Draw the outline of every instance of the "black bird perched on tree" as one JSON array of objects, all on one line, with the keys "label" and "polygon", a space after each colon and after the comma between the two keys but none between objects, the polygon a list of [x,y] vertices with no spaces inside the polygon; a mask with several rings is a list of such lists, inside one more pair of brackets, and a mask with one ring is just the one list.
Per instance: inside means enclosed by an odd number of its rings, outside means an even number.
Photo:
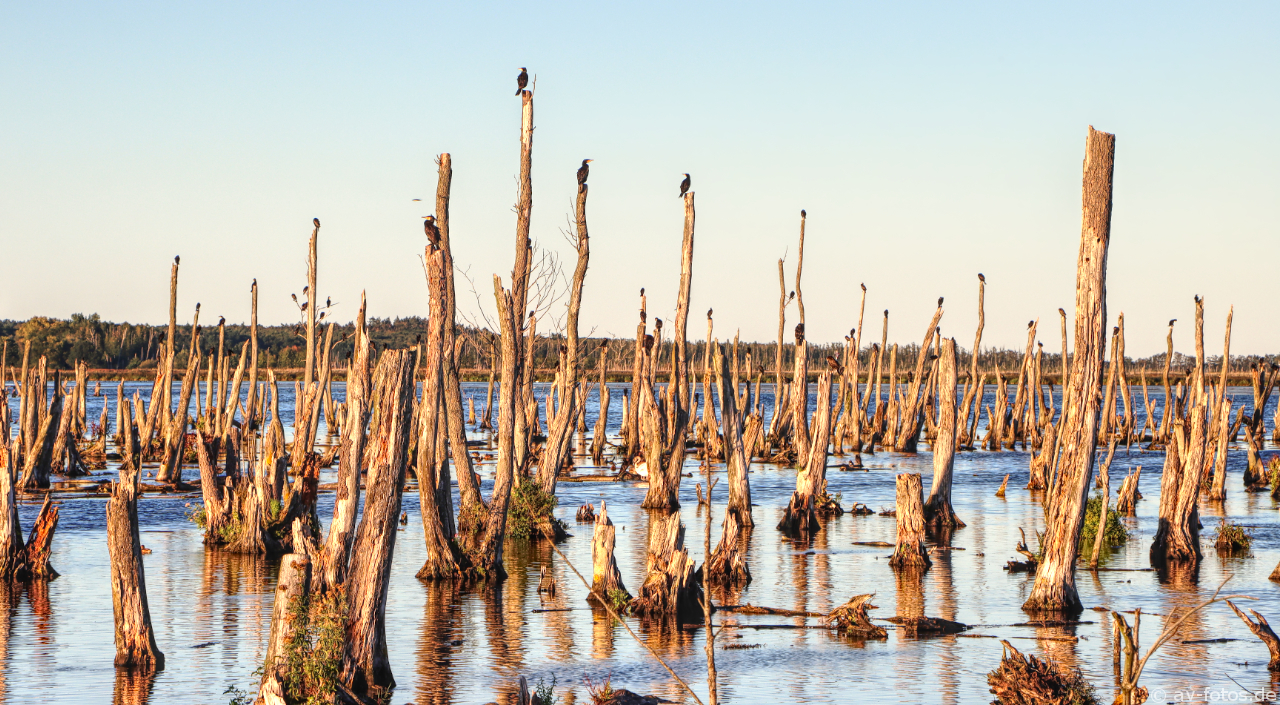
[{"label": "black bird perched on tree", "polygon": [[680,185],[680,197],[683,198],[688,191],[690,187],[691,180],[689,174],[685,172],[684,178]]},{"label": "black bird perched on tree", "polygon": [[584,159],[580,167],[577,171],[577,179],[579,186],[579,192],[581,192],[583,186],[585,186],[589,173],[589,163],[593,161],[592,159]]},{"label": "black bird perched on tree", "polygon": [[985,283],[985,277],[982,273],[978,273],[978,277],[980,281]]},{"label": "black bird perched on tree", "polygon": [[528,75],[526,67],[521,67],[517,80],[518,84],[518,89],[515,95],[519,96],[526,87],[528,83]]},{"label": "black bird perched on tree", "polygon": [[318,218],[313,218],[313,223],[315,228],[319,228],[320,226],[320,222]]},{"label": "black bird perched on tree", "polygon": [[433,246],[437,246],[440,239],[440,235],[439,228],[435,225],[435,216],[426,216],[424,220],[424,229],[426,235]]},{"label": "black bird perched on tree", "polygon": [[176,264],[180,264],[180,256],[175,255],[174,262]]}]

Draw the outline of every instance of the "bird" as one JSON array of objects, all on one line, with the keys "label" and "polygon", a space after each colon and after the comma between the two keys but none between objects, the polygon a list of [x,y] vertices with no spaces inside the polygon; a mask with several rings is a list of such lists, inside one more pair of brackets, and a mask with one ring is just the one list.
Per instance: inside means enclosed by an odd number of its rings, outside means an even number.
[{"label": "bird", "polygon": [[521,67],[517,80],[518,84],[518,89],[515,95],[519,96],[526,87],[528,83],[528,75],[526,67]]},{"label": "bird", "polygon": [[174,261],[175,265],[181,264],[180,263],[180,256],[175,256]]},{"label": "bird", "polygon": [[800,213],[802,219],[805,219],[807,216],[806,210],[802,209]]},{"label": "bird", "polygon": [[981,282],[985,283],[985,277],[982,273],[978,273],[978,277]]},{"label": "bird", "polygon": [[593,161],[592,159],[584,159],[580,167],[577,171],[577,179],[579,186],[579,192],[581,192],[583,186],[585,186],[589,173],[589,163]]},{"label": "bird", "polygon": [[297,303],[297,298],[296,294],[291,294],[291,297],[294,302]]},{"label": "bird", "polygon": [[313,218],[313,223],[315,228],[319,228],[320,226],[320,222],[318,218]]},{"label": "bird", "polygon": [[326,308],[332,306],[331,299],[331,297],[327,297],[326,300]]},{"label": "bird", "polygon": [[424,220],[424,227],[425,233],[432,245],[438,244],[440,237],[440,233],[438,228],[436,225],[434,216],[426,216]]},{"label": "bird", "polygon": [[680,197],[683,198],[688,191],[690,187],[690,183],[691,181],[689,173],[684,173],[684,178],[680,185]]},{"label": "bird", "polygon": [[1177,319],[1170,319],[1168,326],[1173,327]]}]

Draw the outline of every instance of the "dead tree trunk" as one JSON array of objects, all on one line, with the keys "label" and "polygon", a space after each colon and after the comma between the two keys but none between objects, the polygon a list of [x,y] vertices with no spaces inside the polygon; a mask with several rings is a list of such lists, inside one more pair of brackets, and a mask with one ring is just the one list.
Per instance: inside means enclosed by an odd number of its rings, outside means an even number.
[{"label": "dead tree trunk", "polygon": [[[292,553],[282,556],[272,610],[270,631],[264,668],[263,691],[273,691],[286,680],[289,669],[286,650],[298,627],[291,613],[301,600],[305,600],[312,591],[313,564],[310,557],[304,554]],[[273,689],[267,684],[274,680],[276,685]]]},{"label": "dead tree trunk", "polygon": [[1079,612],[1082,608],[1074,583],[1078,546],[1094,464],[1106,331],[1106,266],[1110,232],[1115,135],[1096,131],[1090,126],[1084,159],[1082,233],[1078,257],[1075,320],[1075,343],[1070,396],[1059,434],[1059,444],[1062,449],[1059,472],[1047,518],[1043,561],[1040,565],[1032,591],[1022,609],[1033,612],[1046,611]]},{"label": "dead tree trunk", "polygon": [[391,565],[400,513],[409,441],[412,430],[412,406],[415,384],[412,376],[413,358],[409,351],[388,351],[380,357],[377,377],[383,382],[377,393],[379,408],[377,434],[385,452],[369,468],[366,500],[362,520],[355,539],[349,576],[346,581],[348,605],[346,644],[340,679],[353,691],[367,697],[395,686],[386,649],[385,612]]},{"label": "dead tree trunk", "polygon": [[125,443],[119,481],[114,486],[106,507],[116,651],[115,666],[150,671],[164,669],[164,656],[156,644],[149,611],[139,533],[137,508],[141,455],[127,408],[125,414],[126,427],[123,431]]},{"label": "dead tree trunk", "polygon": [[585,399],[578,399],[578,322],[581,305],[583,286],[590,256],[589,238],[586,218],[587,184],[579,185],[576,204],[577,261],[570,288],[566,322],[565,364],[562,370],[559,389],[560,403],[553,422],[550,418],[550,407],[548,411],[549,430],[540,461],[538,473],[538,481],[543,491],[549,494],[555,494],[559,471],[569,454],[571,437],[578,414],[578,404],[585,404]]},{"label": "dead tree trunk", "polygon": [[[681,255],[681,272],[673,337],[673,383],[670,402],[673,422],[665,435],[671,441],[663,450],[668,459],[665,467],[660,463],[656,466],[650,466],[650,488],[641,507],[645,508],[671,510],[679,507],[679,488],[685,453],[689,395],[689,383],[687,349],[687,324],[691,286],[695,220],[694,194],[690,192],[684,195],[684,228]],[[659,473],[663,478],[655,482]]]},{"label": "dead tree trunk", "polygon": [[922,501],[922,485],[920,475],[913,473],[903,473],[896,476],[896,504],[897,538],[894,553],[890,560],[890,565],[896,570],[927,569],[931,564],[925,544],[925,520]]},{"label": "dead tree trunk", "polygon": [[1128,516],[1134,515],[1137,501],[1141,496],[1138,490],[1138,484],[1142,468],[1139,466],[1125,477],[1118,492],[1116,510],[1122,514]]},{"label": "dead tree trunk", "polygon": [[[974,345],[971,351],[970,370],[970,378],[966,386],[966,392],[961,405],[963,416],[958,426],[958,431],[961,435],[960,444],[972,449],[976,435],[976,428],[981,409],[982,398],[985,390],[978,374],[978,359],[985,320],[984,314],[985,276],[979,272],[978,323]],[[973,415],[972,427],[970,423],[970,416],[971,410]]]},{"label": "dead tree trunk", "polygon": [[[193,331],[189,357],[180,392],[178,408],[174,413],[166,434],[164,455],[156,478],[159,483],[179,484],[182,479],[182,462],[186,447],[186,429],[189,419],[189,406],[192,392],[197,382],[201,354],[199,344],[200,329],[198,323],[199,313],[198,308],[193,318],[192,331]],[[215,431],[210,429],[211,435]]]},{"label": "dead tree trunk", "polygon": [[1227,603],[1246,625],[1252,633],[1260,639],[1269,650],[1270,658],[1267,669],[1272,672],[1280,672],[1280,639],[1272,629],[1266,619],[1256,611],[1249,609],[1249,613],[1253,616],[1252,620],[1234,604],[1228,599]]},{"label": "dead tree trunk", "polygon": [[944,342],[940,361],[938,387],[939,397],[938,431],[932,447],[934,472],[930,494],[924,508],[926,522],[933,526],[962,527],[966,524],[956,516],[951,504],[951,493],[957,430],[957,417],[955,405],[956,367],[955,341],[952,337]]},{"label": "dead tree trunk", "polygon": [[[751,455],[744,437],[744,412],[737,408],[737,399],[725,370],[725,360],[723,350],[716,344],[713,352],[720,407],[729,495],[728,500],[728,511],[737,513],[739,522],[746,527],[755,527],[752,515],[749,475]],[[707,406],[712,407],[712,401],[708,397]],[[710,433],[714,434],[716,429],[711,429]]]},{"label": "dead tree trunk", "polygon": [[604,454],[607,432],[607,426],[611,399],[606,377],[608,357],[608,339],[601,341],[599,351],[598,416],[594,428],[591,448],[592,462],[598,466],[603,465]]},{"label": "dead tree trunk", "polygon": [[1208,400],[1205,388],[1203,332],[1203,300],[1196,296],[1196,366],[1193,378],[1192,406],[1186,420],[1175,419],[1170,440],[1166,445],[1166,459],[1161,484],[1160,513],[1159,525],[1150,550],[1152,564],[1162,565],[1170,561],[1189,561],[1193,566],[1200,560],[1198,503],[1206,446],[1206,421]]},{"label": "dead tree trunk", "polygon": [[359,509],[361,464],[366,444],[367,425],[371,414],[370,341],[366,326],[366,301],[362,291],[361,305],[356,319],[353,340],[353,356],[348,368],[346,383],[345,420],[343,424],[337,487],[333,517],[324,549],[315,568],[315,578],[322,590],[345,582]]},{"label": "dead tree trunk", "polygon": [[826,491],[825,467],[828,456],[827,440],[829,436],[831,413],[831,371],[824,371],[818,382],[818,404],[814,414],[812,430],[813,434],[808,455],[801,459],[801,468],[797,475],[796,488],[777,528],[785,533],[803,536],[809,536],[822,528],[817,519],[819,514],[840,513],[841,509],[829,500]]},{"label": "dead tree trunk", "polygon": [[733,586],[743,586],[751,582],[752,577],[746,561],[746,557],[741,545],[744,526],[740,510],[730,506],[724,519],[721,540],[706,562],[706,578],[711,583]]},{"label": "dead tree trunk", "polygon": [[421,366],[424,373],[423,392],[419,413],[419,429],[416,469],[422,521],[427,555],[424,564],[416,576],[424,580],[461,576],[454,544],[450,541],[453,516],[446,457],[442,446],[446,436],[447,420],[444,416],[444,355],[442,347],[447,316],[443,308],[446,303],[443,252],[438,248],[439,239],[428,226],[427,233],[431,240],[424,255],[429,282],[430,302],[429,331]]},{"label": "dead tree trunk", "polygon": [[643,616],[665,618],[677,618],[685,622],[695,622],[702,618],[702,589],[699,572],[683,543],[684,529],[678,510],[669,514],[650,513],[651,521],[646,578],[637,597],[630,603],[633,613]]},{"label": "dead tree trunk", "polygon": [[929,359],[934,336],[937,334],[938,324],[943,313],[942,305],[943,301],[940,296],[938,306],[931,320],[930,325],[920,345],[914,374],[900,415],[901,425],[894,442],[895,449],[901,452],[916,453],[921,428],[923,421],[924,393],[927,388],[925,364]]}]

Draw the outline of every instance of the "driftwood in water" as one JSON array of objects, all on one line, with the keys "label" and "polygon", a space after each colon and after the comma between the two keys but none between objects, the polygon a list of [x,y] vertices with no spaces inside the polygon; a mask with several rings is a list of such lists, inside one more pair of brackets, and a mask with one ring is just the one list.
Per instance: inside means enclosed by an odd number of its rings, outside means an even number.
[{"label": "driftwood in water", "polygon": [[348,609],[346,628],[346,645],[340,679],[352,691],[367,696],[395,686],[386,650],[385,613],[387,593],[408,458],[409,439],[412,434],[412,403],[415,395],[412,374],[412,354],[407,351],[387,351],[380,357],[377,377],[383,381],[376,393],[378,426],[373,430],[386,452],[369,467],[363,516],[353,545],[350,569],[346,582]]},{"label": "driftwood in water", "polygon": [[913,636],[954,634],[965,631],[970,628],[968,625],[941,618],[922,616],[900,616],[890,617],[887,621],[897,625],[899,630]]},{"label": "driftwood in water", "polygon": [[894,553],[890,560],[890,565],[896,570],[907,570],[930,567],[931,563],[925,544],[925,521],[922,500],[922,488],[920,475],[915,473],[904,473],[896,475],[896,505],[897,537]]},{"label": "driftwood in water", "polygon": [[678,618],[686,622],[695,622],[702,618],[702,588],[700,574],[684,543],[684,530],[679,511],[668,514],[651,513],[650,536],[647,563],[647,573],[638,595],[631,603],[632,613],[644,616],[670,618]]},{"label": "driftwood in water", "polygon": [[110,560],[110,577],[115,628],[116,666],[149,671],[164,669],[165,658],[156,645],[149,609],[139,533],[137,504],[141,458],[137,439],[127,408],[125,414],[124,444],[120,469],[120,481],[114,484],[111,497],[106,504],[107,537]]},{"label": "driftwood in water", "polygon": [[1068,405],[1058,432],[1062,455],[1058,463],[1060,477],[1054,482],[1046,525],[1044,559],[1039,568],[1031,594],[1023,606],[1024,610],[1079,612],[1082,608],[1075,586],[1075,571],[1082,528],[1094,462],[1106,328],[1106,266],[1110,232],[1115,136],[1091,129],[1088,134],[1084,164],[1082,232],[1077,264],[1077,284],[1075,314],[1075,345]]},{"label": "driftwood in water", "polygon": [[1251,609],[1247,612],[1253,616],[1253,620],[1228,599],[1227,603],[1246,625],[1252,633],[1256,636],[1267,646],[1270,656],[1268,670],[1274,672],[1280,672],[1280,639],[1272,629],[1266,619],[1256,611]]},{"label": "driftwood in water", "polygon": [[998,668],[987,675],[987,681],[991,691],[996,697],[995,703],[999,705],[1077,705],[1082,702],[1081,695],[1089,690],[1089,684],[1078,671],[1068,670],[1049,659],[1040,659],[1033,655],[1025,656],[1005,640],[1001,640],[1004,650],[1002,659]]},{"label": "driftwood in water", "polygon": [[592,543],[592,552],[593,572],[591,590],[588,601],[597,600],[607,601],[611,604],[629,601],[631,597],[624,584],[614,556],[616,536],[616,529],[607,514],[607,507],[602,500],[599,514],[595,514]]},{"label": "driftwood in water", "polygon": [[875,607],[869,603],[875,594],[861,594],[853,597],[846,603],[830,613],[826,620],[827,624],[836,629],[843,635],[860,640],[871,639],[887,639],[887,631],[882,627],[872,624],[867,614],[867,609]]},{"label": "driftwood in water", "polygon": [[955,342],[953,338],[944,341],[940,360],[938,383],[939,390],[938,429],[932,446],[934,473],[929,497],[924,506],[925,520],[929,525],[937,527],[962,527],[966,524],[957,517],[951,503],[951,493],[954,474],[954,462],[958,425],[955,404],[956,372],[956,361]]}]

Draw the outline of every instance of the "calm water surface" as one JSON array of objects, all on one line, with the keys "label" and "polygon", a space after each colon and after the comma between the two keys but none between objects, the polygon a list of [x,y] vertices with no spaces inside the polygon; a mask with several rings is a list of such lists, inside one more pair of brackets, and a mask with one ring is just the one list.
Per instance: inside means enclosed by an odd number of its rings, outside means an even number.
[{"label": "calm water surface", "polygon": [[[62,577],[0,592],[0,697],[7,702],[84,703],[128,695],[131,703],[228,703],[228,687],[254,691],[269,629],[277,561],[206,550],[185,513],[199,496],[146,494],[139,506],[142,542],[154,552],[145,558],[148,594],[157,639],[167,665],[152,681],[116,679],[103,498],[65,497],[51,561]],[[954,508],[968,526],[954,534],[954,551],[933,553],[933,567],[922,575],[897,577],[886,562],[890,549],[853,545],[865,541],[895,541],[895,519],[877,516],[836,518],[810,542],[791,542],[774,529],[795,483],[794,469],[756,464],[750,477],[757,526],[749,539],[748,559],[754,582],[716,601],[826,612],[859,593],[875,592],[875,618],[925,613],[977,626],[967,634],[1007,638],[1020,649],[1080,668],[1108,702],[1113,684],[1111,633],[1104,614],[1087,610],[1081,618],[1094,623],[1068,628],[1015,628],[1033,579],[1003,570],[1020,533],[1043,529],[1042,506],[1027,490],[1027,452],[961,452],[955,462]],[[416,491],[403,497],[410,521],[397,538],[387,613],[390,656],[397,684],[392,703],[482,703],[506,699],[519,675],[558,681],[558,694],[583,701],[587,678],[680,702],[693,702],[620,625],[586,606],[586,589],[547,544],[507,547],[508,580],[496,591],[423,584],[413,577],[425,558]],[[752,626],[818,624],[814,619],[718,614],[715,621],[726,628],[716,643],[754,647],[717,650],[721,699],[739,703],[817,702],[990,703],[985,677],[999,662],[1002,647],[996,638],[945,637],[913,640],[891,630],[887,641],[853,643],[820,629],[756,629]],[[1280,587],[1267,579],[1280,557],[1280,516],[1269,494],[1245,494],[1241,479],[1246,452],[1232,446],[1226,503],[1201,503],[1203,560],[1198,573],[1078,572],[1078,589],[1086,607],[1143,608],[1142,643],[1150,644],[1170,610],[1203,601],[1229,575],[1228,590],[1261,598],[1250,606],[1267,616],[1280,616]],[[1193,690],[1195,700],[1280,689],[1266,669],[1267,651],[1223,604],[1193,617],[1181,639],[1236,638],[1226,643],[1167,645],[1149,664],[1142,680],[1165,703]],[[560,546],[571,562],[589,575],[591,526],[573,523],[578,505],[605,500],[618,530],[617,561],[629,589],[635,593],[643,579],[647,513],[639,508],[645,490],[630,483],[561,483],[557,515],[569,522],[572,537]],[[921,472],[928,487],[932,458],[926,449],[918,455],[864,454],[865,472],[828,468],[829,488],[847,507],[858,501],[878,510],[894,506],[894,473]],[[1144,466],[1137,517],[1125,520],[1133,538],[1106,556],[1106,568],[1149,568],[1147,554],[1157,521],[1162,454],[1119,449],[1112,469],[1114,489],[1128,467]],[[631,626],[706,699],[704,632],[700,627],[657,629],[632,619]],[[1255,544],[1248,556],[1219,557],[1211,544],[1221,516],[1250,528]],[[682,481],[681,498],[691,554],[701,563],[706,509],[695,507],[694,478]],[[555,599],[538,596],[538,574],[547,564],[560,587]],[[115,385],[102,385],[103,397],[90,397],[89,417],[95,420],[105,400],[114,414]],[[712,542],[718,541],[724,483],[715,490]],[[610,433],[620,425],[621,384],[614,389]],[[292,385],[281,385],[284,417],[291,420]],[[39,507],[33,498],[20,509],[28,529]],[[1232,389],[1237,407],[1251,408],[1251,391]],[[332,493],[320,498],[320,514],[326,525],[332,513]],[[483,406],[485,386],[465,385],[464,393]],[[1012,474],[1006,498],[993,496],[1005,474]],[[151,385],[129,383],[125,392],[148,394]],[[1044,639],[1066,634],[1080,637],[1078,644]],[[493,467],[478,468],[489,492]],[[597,411],[593,394],[586,418],[591,428]]]}]

